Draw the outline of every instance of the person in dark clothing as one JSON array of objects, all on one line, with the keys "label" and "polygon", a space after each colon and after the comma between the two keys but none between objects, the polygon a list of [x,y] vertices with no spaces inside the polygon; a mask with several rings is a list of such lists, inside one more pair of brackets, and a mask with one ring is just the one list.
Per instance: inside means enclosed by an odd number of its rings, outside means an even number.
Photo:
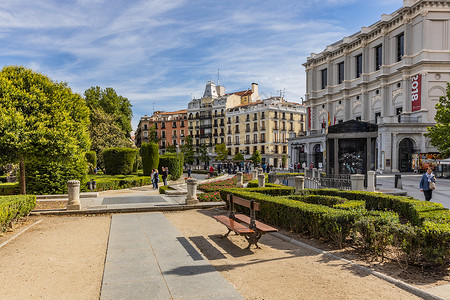
[{"label": "person in dark clothing", "polygon": [[423,174],[422,178],[421,178],[419,186],[421,191],[424,193],[425,199],[426,201],[430,201],[432,197],[432,189],[430,189],[430,184],[431,182],[435,183],[436,181],[434,174],[432,172],[432,168],[430,167],[428,167],[427,172]]}]

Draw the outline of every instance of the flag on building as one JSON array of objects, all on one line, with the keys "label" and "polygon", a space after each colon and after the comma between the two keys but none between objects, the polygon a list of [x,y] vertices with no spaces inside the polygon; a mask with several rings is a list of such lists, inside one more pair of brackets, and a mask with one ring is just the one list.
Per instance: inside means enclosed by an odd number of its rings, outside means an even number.
[{"label": "flag on building", "polygon": [[331,126],[331,121],[329,111],[328,114],[328,126]]}]

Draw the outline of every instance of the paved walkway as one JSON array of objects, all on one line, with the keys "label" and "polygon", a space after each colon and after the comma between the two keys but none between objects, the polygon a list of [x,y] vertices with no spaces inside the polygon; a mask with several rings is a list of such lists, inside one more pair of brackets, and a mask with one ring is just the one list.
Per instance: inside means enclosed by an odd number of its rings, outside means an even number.
[{"label": "paved walkway", "polygon": [[129,214],[113,215],[112,220],[100,299],[244,299],[230,284],[190,243],[166,218],[162,213],[142,213],[140,214]]}]

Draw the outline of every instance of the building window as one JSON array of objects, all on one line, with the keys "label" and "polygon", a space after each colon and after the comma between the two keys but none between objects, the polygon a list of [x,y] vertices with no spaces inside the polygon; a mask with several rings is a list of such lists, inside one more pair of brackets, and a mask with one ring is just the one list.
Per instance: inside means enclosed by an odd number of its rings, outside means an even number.
[{"label": "building window", "polygon": [[177,136],[176,132],[177,133],[175,129],[172,133],[172,136],[176,137]]},{"label": "building window", "polygon": [[397,62],[401,61],[404,54],[404,33],[402,33],[397,36]]},{"label": "building window", "polygon": [[235,121],[237,123],[239,123],[239,116],[236,116]]},{"label": "building window", "polygon": [[362,72],[362,54],[355,56],[356,64],[356,78],[359,78],[361,76]]},{"label": "building window", "polygon": [[261,119],[265,119],[265,112],[261,112]]},{"label": "building window", "polygon": [[276,121],[274,121],[274,130],[278,130],[278,122]]},{"label": "building window", "polygon": [[375,124],[379,123],[378,122],[378,118],[381,117],[381,112],[376,112],[375,115]]},{"label": "building window", "polygon": [[382,64],[382,45],[378,45],[380,46],[375,47],[375,70],[379,70]]},{"label": "building window", "polygon": [[181,121],[180,127],[184,127],[185,125],[184,126],[184,121]]},{"label": "building window", "polygon": [[161,138],[165,138],[165,131],[162,131],[161,134]]},{"label": "building window", "polygon": [[342,62],[338,64],[338,84],[341,84],[344,80],[344,62]]},{"label": "building window", "polygon": [[148,129],[148,125],[146,124],[144,124],[144,130],[147,130]]},{"label": "building window", "polygon": [[161,128],[164,129],[165,129],[165,123],[163,121],[161,124]]},{"label": "building window", "polygon": [[257,134],[253,134],[253,143],[257,143]]},{"label": "building window", "polygon": [[177,126],[176,122],[173,122],[172,128],[176,128]]},{"label": "building window", "polygon": [[181,137],[184,137],[184,130],[181,130]]},{"label": "building window", "polygon": [[239,125],[235,125],[235,133],[239,133]]},{"label": "building window", "polygon": [[229,141],[227,142],[229,146],[230,145],[232,144],[231,137],[230,135],[227,139]]},{"label": "building window", "polygon": [[402,107],[398,107],[397,109],[396,107],[396,114],[398,117],[398,123],[401,123],[401,117],[402,111]]},{"label": "building window", "polygon": [[265,143],[265,133],[261,133],[261,143]]},{"label": "building window", "polygon": [[254,113],[254,117],[253,120],[257,120],[257,113]]},{"label": "building window", "polygon": [[257,131],[257,126],[258,128],[257,123],[257,122],[254,122],[254,131]]},{"label": "building window", "polygon": [[235,139],[235,145],[239,145],[240,144],[239,137],[240,136],[236,136]]},{"label": "building window", "polygon": [[274,115],[274,119],[278,119],[278,114],[275,110]]},{"label": "building window", "polygon": [[158,129],[158,123],[154,123],[155,129]]},{"label": "building window", "polygon": [[250,144],[250,135],[246,135],[245,143],[248,144]]},{"label": "building window", "polygon": [[327,87],[327,69],[323,69],[322,71],[321,69],[321,88],[324,89]]},{"label": "building window", "polygon": [[290,129],[291,131],[294,130],[294,123],[292,122],[290,122]]},{"label": "building window", "polygon": [[262,121],[261,124],[261,130],[265,130],[265,121]]}]

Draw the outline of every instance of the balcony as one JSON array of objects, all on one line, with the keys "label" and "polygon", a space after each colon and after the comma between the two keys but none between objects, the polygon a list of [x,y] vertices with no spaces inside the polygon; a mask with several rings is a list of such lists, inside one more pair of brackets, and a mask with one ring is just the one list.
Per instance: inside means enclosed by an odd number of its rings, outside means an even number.
[{"label": "balcony", "polygon": [[261,129],[261,131],[265,131],[265,127],[261,127],[260,131]]},{"label": "balcony", "polygon": [[202,124],[204,125],[200,125],[200,129],[204,129],[211,128],[213,127],[209,124]]},{"label": "balcony", "polygon": [[251,129],[250,128],[246,128],[245,132],[251,132]]},{"label": "balcony", "polygon": [[218,133],[214,133],[213,136],[217,137],[218,135],[219,137]]},{"label": "balcony", "polygon": [[210,114],[206,115],[201,115],[200,114],[199,119],[211,119],[212,117],[212,115]]},{"label": "balcony", "polygon": [[232,134],[232,131],[230,130],[226,132],[228,133],[226,134]]},{"label": "balcony", "polygon": [[220,126],[225,126],[224,122],[222,122],[221,121]]},{"label": "balcony", "polygon": [[245,144],[251,144],[251,141],[249,140],[247,140],[246,139]]},{"label": "balcony", "polygon": [[212,133],[204,133],[200,135],[200,138],[211,138],[212,137]]},{"label": "balcony", "polygon": [[239,147],[240,143],[239,142],[235,142],[234,145],[238,145]]},{"label": "balcony", "polygon": [[194,126],[188,126],[189,131],[190,130],[193,130]]}]

